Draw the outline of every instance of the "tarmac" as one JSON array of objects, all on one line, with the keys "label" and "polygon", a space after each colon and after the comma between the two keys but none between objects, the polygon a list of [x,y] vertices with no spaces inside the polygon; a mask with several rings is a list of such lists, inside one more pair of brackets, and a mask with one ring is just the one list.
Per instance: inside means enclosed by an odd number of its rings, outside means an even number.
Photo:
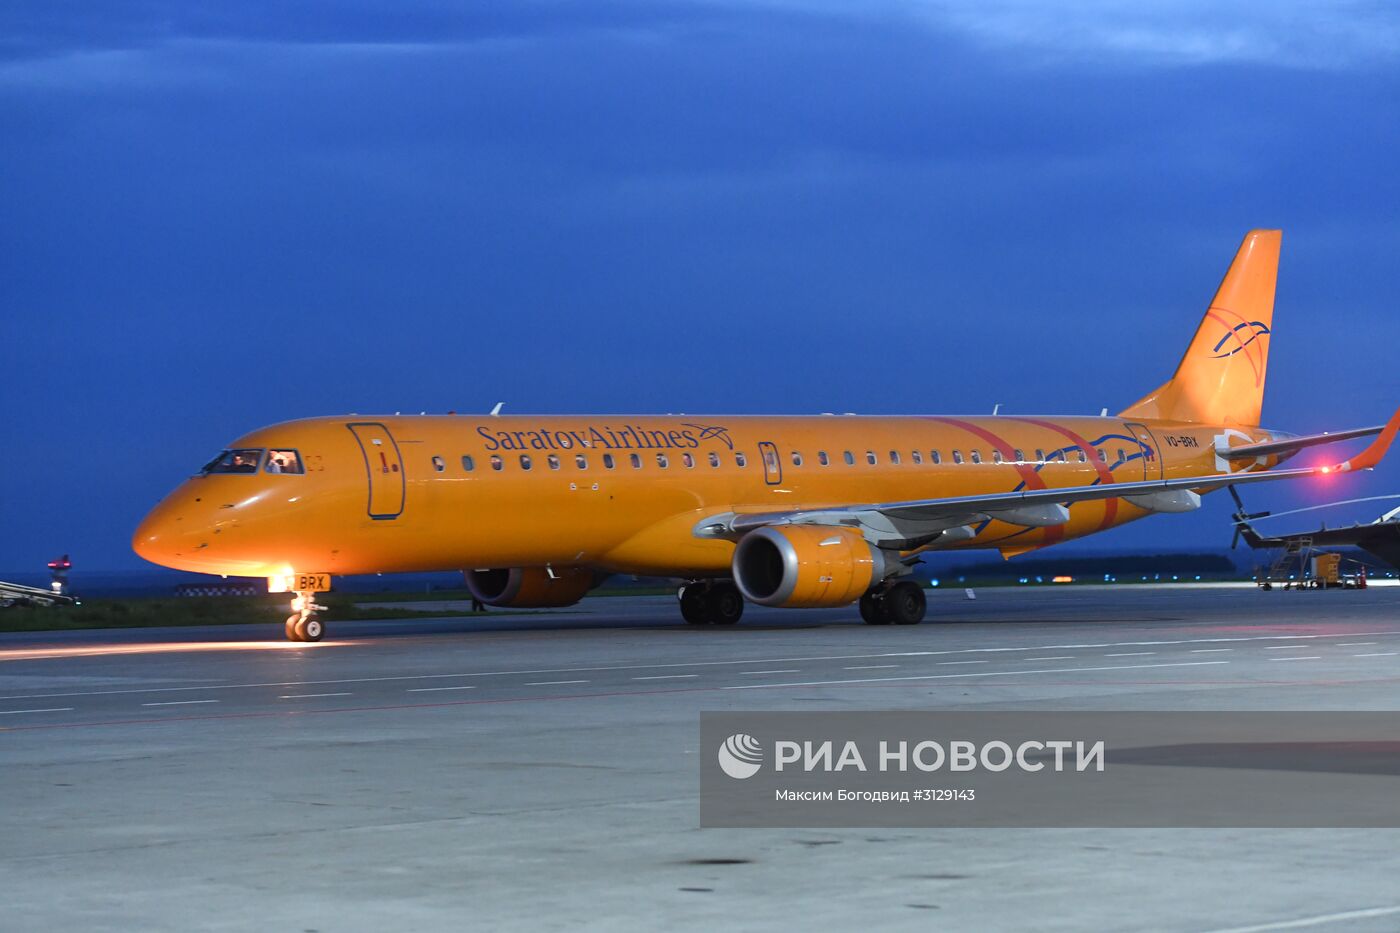
[{"label": "tarmac", "polygon": [[279,625],[0,635],[0,929],[113,930],[767,929],[1387,931],[1400,930],[1400,830],[701,830],[698,807],[699,712],[708,710],[1015,709],[1102,710],[1400,710],[1400,586],[1356,591],[1261,592],[1248,585],[1018,587],[930,592],[928,622],[914,627],[866,627],[854,609],[786,611],[749,607],[737,628],[687,627],[669,597],[592,597],[571,610],[418,621],[331,623],[322,644],[285,643]]}]

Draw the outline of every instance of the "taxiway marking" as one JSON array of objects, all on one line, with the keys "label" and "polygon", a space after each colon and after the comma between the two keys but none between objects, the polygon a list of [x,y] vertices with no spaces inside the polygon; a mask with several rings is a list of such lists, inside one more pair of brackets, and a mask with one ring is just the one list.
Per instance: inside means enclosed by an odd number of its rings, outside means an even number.
[{"label": "taxiway marking", "polygon": [[[997,647],[954,648],[941,650],[772,658],[669,662],[565,668],[506,670],[348,678],[293,682],[261,682],[65,692],[0,696],[0,701],[68,698],[79,697],[284,687],[320,686],[441,679],[453,679],[560,673],[573,673],[685,668],[726,667],[745,664],[967,655],[972,654],[998,654],[1094,648],[1143,647],[1201,644],[1243,643],[1288,640],[1400,636],[1400,629],[1315,635],[1233,636],[1229,637],[1081,644],[1061,644]],[[976,661],[964,662],[935,662],[936,663],[985,663]],[[1199,651],[1232,649],[1193,649]]]},{"label": "taxiway marking", "polygon": [[1030,670],[986,671],[957,674],[911,675],[891,677],[761,684],[731,685],[721,688],[727,690],[754,689],[782,687],[836,685],[930,680],[939,679],[958,679],[974,677],[1011,676],[1048,673],[1057,674],[1098,671],[1218,665],[1230,664],[1230,661],[1200,661],[1196,662],[1175,662],[1135,665],[1124,665]]},{"label": "taxiway marking", "polygon": [[1341,922],[1394,915],[1400,912],[1400,906],[1361,909],[1254,925],[1214,930],[1209,933],[1268,933],[1272,931],[1306,928]]}]

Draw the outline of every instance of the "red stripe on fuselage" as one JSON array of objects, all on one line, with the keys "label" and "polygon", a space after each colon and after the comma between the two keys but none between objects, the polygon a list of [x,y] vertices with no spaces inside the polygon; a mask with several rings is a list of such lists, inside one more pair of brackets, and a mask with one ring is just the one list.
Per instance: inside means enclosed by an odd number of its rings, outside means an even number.
[{"label": "red stripe on fuselage", "polygon": [[[1106,464],[1098,459],[1097,452],[1087,440],[1075,432],[1052,422],[1027,418],[1013,418],[1015,420],[1052,430],[1069,440],[1083,451],[1098,473],[1101,482],[1113,485],[1115,481],[1111,471]],[[1104,530],[1112,525],[1116,517],[1119,499],[1114,498],[1104,500],[1105,508],[1104,518],[1097,530]]]},{"label": "red stripe on fuselage", "polygon": [[[929,418],[969,432],[992,444],[1001,454],[1005,465],[1014,466],[1026,487],[1038,490],[1048,488],[1043,478],[1031,465],[1016,461],[1014,449],[1007,441],[987,430],[964,420],[939,416]],[[1060,540],[1064,533],[1063,526],[1054,526],[1043,529],[1043,544],[1048,545]]]}]

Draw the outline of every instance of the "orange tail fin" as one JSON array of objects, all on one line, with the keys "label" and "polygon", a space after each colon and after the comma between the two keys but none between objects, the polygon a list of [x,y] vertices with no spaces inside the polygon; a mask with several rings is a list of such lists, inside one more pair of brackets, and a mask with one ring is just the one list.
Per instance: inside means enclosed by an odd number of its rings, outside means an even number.
[{"label": "orange tail fin", "polygon": [[1281,235],[1279,230],[1252,230],[1245,237],[1195,335],[1171,380],[1121,413],[1130,419],[1165,419],[1220,424],[1259,425],[1272,323]]}]

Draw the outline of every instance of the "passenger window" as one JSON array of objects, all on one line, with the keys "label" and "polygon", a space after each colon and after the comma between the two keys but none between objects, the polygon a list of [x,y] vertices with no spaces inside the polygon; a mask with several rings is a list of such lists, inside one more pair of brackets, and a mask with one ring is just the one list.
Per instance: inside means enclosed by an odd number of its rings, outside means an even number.
[{"label": "passenger window", "polygon": [[464,471],[469,472],[474,471],[474,460],[472,456],[468,455],[463,455],[461,458],[461,464]]},{"label": "passenger window", "polygon": [[868,464],[873,465],[877,464],[877,456],[874,451],[868,450],[866,456]]},{"label": "passenger window", "polygon": [[[295,450],[279,449],[273,449],[268,452],[268,457],[265,469],[267,473],[301,474],[305,472],[299,453]],[[440,457],[434,457],[434,464],[440,473],[446,467]]]},{"label": "passenger window", "polygon": [[662,468],[667,468],[669,463],[667,455],[664,453],[658,453],[656,457],[657,465]]},{"label": "passenger window", "polygon": [[829,457],[826,451],[823,450],[818,452],[818,463],[823,466],[828,466],[830,462]]},{"label": "passenger window", "polygon": [[1078,460],[1081,464],[1087,462],[1086,454],[1083,448],[1079,448],[1077,452],[1078,454]]},{"label": "passenger window", "polygon": [[961,451],[956,449],[952,451],[952,459],[955,464],[961,464],[965,461]]},{"label": "passenger window", "polygon": [[615,461],[613,455],[610,453],[605,453],[602,458],[602,461],[605,469],[612,470],[615,466]]},{"label": "passenger window", "polygon": [[921,451],[915,450],[911,454],[913,464],[920,465],[923,461]]},{"label": "passenger window", "polygon": [[981,454],[979,449],[973,449],[970,453],[970,459],[973,464],[982,464],[982,459]]},{"label": "passenger window", "polygon": [[801,453],[794,450],[791,455],[791,459],[794,466],[799,467],[803,465],[803,459]]},{"label": "passenger window", "polygon": [[685,467],[689,468],[693,468],[694,464],[693,456],[688,452],[682,454],[682,461]]},{"label": "passenger window", "polygon": [[899,452],[894,450],[889,451],[890,462],[894,465],[899,465],[901,461]]},{"label": "passenger window", "polygon": [[244,473],[255,473],[263,454],[263,449],[236,449],[225,451],[203,468],[201,472],[209,474]]},{"label": "passenger window", "polygon": [[736,465],[740,467],[745,467],[747,463],[746,456],[743,452],[736,452],[735,457]]},{"label": "passenger window", "polygon": [[1102,448],[1098,448],[1096,452],[1098,458],[1100,462],[1106,462],[1106,453]]},{"label": "passenger window", "polygon": [[935,449],[930,451],[930,459],[932,464],[936,465],[941,464],[941,453]]},{"label": "passenger window", "polygon": [[1003,456],[1000,450],[994,450],[992,455],[994,463],[999,464],[1003,463]]},{"label": "passenger window", "polygon": [[844,460],[847,465],[854,465],[855,459],[852,451],[848,450],[844,452]]},{"label": "passenger window", "polygon": [[532,461],[529,455],[525,454],[521,454],[519,457],[519,463],[522,470],[529,471],[532,467]]},{"label": "passenger window", "polygon": [[553,454],[547,455],[547,465],[552,470],[558,470],[560,467],[560,461],[558,456]]},{"label": "passenger window", "polygon": [[492,455],[490,459],[491,466],[494,471],[501,471],[503,468],[503,459],[498,455]]},{"label": "passenger window", "polygon": [[[445,469],[445,462],[441,456],[433,455],[431,459],[432,466],[436,472],[443,472]],[[281,470],[273,470],[274,463],[270,456],[266,469],[269,472],[281,472]]]},{"label": "passenger window", "polygon": [[1020,449],[1014,449],[1013,454],[1014,452],[1015,463],[1024,463],[1025,459],[1023,451]]},{"label": "passenger window", "polygon": [[1117,453],[1117,462],[1125,462],[1124,448],[1118,448]]},{"label": "passenger window", "polygon": [[641,469],[642,463],[640,455],[634,453],[630,455],[630,462],[632,467],[636,469]]},{"label": "passenger window", "polygon": [[708,460],[709,464],[712,468],[716,468],[720,466],[720,458],[718,453],[712,451],[708,455]]},{"label": "passenger window", "polygon": [[1045,463],[1045,454],[1043,449],[1036,449],[1035,454],[1036,458],[1036,462],[1041,463]]},{"label": "passenger window", "polygon": [[582,454],[578,454],[575,459],[577,468],[581,470],[586,470],[588,467],[586,456]]}]

